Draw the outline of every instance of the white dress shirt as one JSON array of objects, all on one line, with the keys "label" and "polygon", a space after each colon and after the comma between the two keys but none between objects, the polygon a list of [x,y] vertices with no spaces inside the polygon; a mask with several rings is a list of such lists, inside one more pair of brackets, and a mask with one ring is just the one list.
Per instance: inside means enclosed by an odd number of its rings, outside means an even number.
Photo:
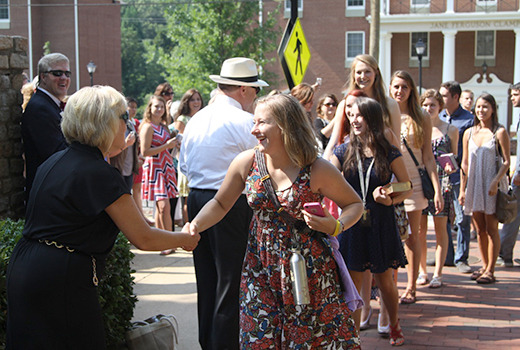
[{"label": "white dress shirt", "polygon": [[56,97],[46,90],[40,87],[36,88],[39,90],[40,90],[49,96],[57,105],[57,106],[61,108],[61,101]]},{"label": "white dress shirt", "polygon": [[243,110],[239,102],[226,95],[222,94],[217,96],[212,104],[202,109],[192,117],[185,130],[180,151],[179,160],[181,172],[187,176],[189,188],[219,190],[231,162],[239,153],[252,148],[257,144],[257,140],[251,133],[253,125],[253,115]]}]

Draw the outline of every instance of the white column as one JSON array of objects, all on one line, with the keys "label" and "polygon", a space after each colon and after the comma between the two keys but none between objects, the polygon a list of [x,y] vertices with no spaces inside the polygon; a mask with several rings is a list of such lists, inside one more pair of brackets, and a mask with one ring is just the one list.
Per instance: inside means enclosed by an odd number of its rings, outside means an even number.
[{"label": "white column", "polygon": [[391,45],[392,33],[385,32],[381,32],[380,37],[382,44],[380,47],[379,65],[381,73],[385,87],[390,83],[391,73],[392,75],[391,68]]},{"label": "white column", "polygon": [[[515,50],[514,61],[512,62],[520,62],[520,29],[514,29],[515,37]],[[520,65],[515,63],[514,68],[514,73],[513,84],[520,82]]]},{"label": "white column", "polygon": [[[514,58],[513,62],[520,62],[520,29],[514,29],[515,37],[515,51]],[[520,108],[512,108],[512,128],[515,129],[517,124],[520,112]],[[515,63],[514,68],[513,84],[520,83],[520,65]],[[517,155],[517,159],[520,160],[520,155]],[[517,135],[517,142],[520,141]]]},{"label": "white column", "polygon": [[454,13],[454,1],[452,0],[447,0],[446,5],[446,13]]},{"label": "white column", "polygon": [[443,53],[442,82],[450,81],[455,79],[455,37],[458,31],[454,30],[444,30],[442,31],[444,38]]}]

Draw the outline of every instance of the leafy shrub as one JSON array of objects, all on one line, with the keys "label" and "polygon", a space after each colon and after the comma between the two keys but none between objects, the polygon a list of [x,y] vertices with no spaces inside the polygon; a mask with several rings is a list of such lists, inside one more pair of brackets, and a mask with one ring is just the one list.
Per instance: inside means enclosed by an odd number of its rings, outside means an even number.
[{"label": "leafy shrub", "polygon": [[[125,332],[129,327],[137,298],[133,293],[134,277],[130,274],[136,271],[131,269],[130,265],[134,255],[130,250],[130,245],[125,236],[120,233],[117,238],[114,247],[107,257],[105,273],[99,284],[98,290],[105,326],[106,340],[108,349],[119,349],[125,347]],[[6,280],[7,266],[12,250],[21,237],[24,224],[23,220],[15,221],[8,219],[0,221],[0,350],[5,349],[7,307],[6,298]]]},{"label": "leafy shrub", "polygon": [[0,221],[0,349],[5,349],[5,347],[7,312],[6,277],[7,267],[11,253],[19,239],[22,237],[22,232],[24,225],[24,221],[22,220],[14,221],[10,219]]},{"label": "leafy shrub", "polygon": [[130,327],[130,321],[133,317],[133,313],[137,299],[133,292],[134,278],[131,274],[135,272],[130,266],[134,255],[130,250],[130,244],[124,235],[120,233],[117,238],[115,244],[106,261],[106,268],[103,277],[100,281],[98,288],[100,304],[102,309],[106,335],[107,347],[113,349],[124,347],[126,330]]}]

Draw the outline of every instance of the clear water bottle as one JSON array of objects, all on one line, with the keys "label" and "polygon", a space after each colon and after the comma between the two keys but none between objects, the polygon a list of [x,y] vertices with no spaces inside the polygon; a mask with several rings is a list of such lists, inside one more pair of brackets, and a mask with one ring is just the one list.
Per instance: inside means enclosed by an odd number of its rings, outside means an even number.
[{"label": "clear water bottle", "polygon": [[306,270],[306,264],[305,260],[301,254],[299,250],[293,249],[292,251],[292,255],[290,259],[290,267],[291,277],[293,289],[293,294],[296,305],[305,305],[310,303],[310,298],[307,275]]}]

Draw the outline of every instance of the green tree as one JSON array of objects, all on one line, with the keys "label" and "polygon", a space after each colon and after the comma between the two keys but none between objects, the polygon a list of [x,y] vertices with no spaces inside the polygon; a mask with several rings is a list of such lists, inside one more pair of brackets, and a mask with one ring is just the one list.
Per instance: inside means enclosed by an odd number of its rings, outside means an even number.
[{"label": "green tree", "polygon": [[121,7],[121,29],[122,71],[123,93],[127,96],[131,96],[137,99],[142,110],[144,105],[147,101],[147,97],[154,92],[157,85],[165,81],[166,77],[164,68],[155,60],[150,59],[146,52],[148,45],[155,45],[155,43],[169,48],[173,44],[168,41],[164,33],[166,29],[166,20],[164,16],[164,5],[159,2],[150,3],[148,0],[128,0],[125,5]]},{"label": "green tree", "polygon": [[[207,77],[211,74],[219,74],[223,60],[232,57],[248,57],[254,59],[260,67],[276,60],[276,41],[281,31],[276,22],[278,11],[263,14],[263,23],[259,24],[259,6],[258,1],[216,1],[194,0],[188,3],[180,3],[165,9],[164,15],[167,23],[165,34],[168,43],[173,45],[165,45],[159,40],[145,42],[145,51],[148,63],[155,61],[165,69],[167,79],[173,86],[178,96],[191,88],[197,88],[207,99],[211,90],[215,88],[215,84]],[[273,84],[275,80],[275,75],[263,70],[262,78]]]}]

